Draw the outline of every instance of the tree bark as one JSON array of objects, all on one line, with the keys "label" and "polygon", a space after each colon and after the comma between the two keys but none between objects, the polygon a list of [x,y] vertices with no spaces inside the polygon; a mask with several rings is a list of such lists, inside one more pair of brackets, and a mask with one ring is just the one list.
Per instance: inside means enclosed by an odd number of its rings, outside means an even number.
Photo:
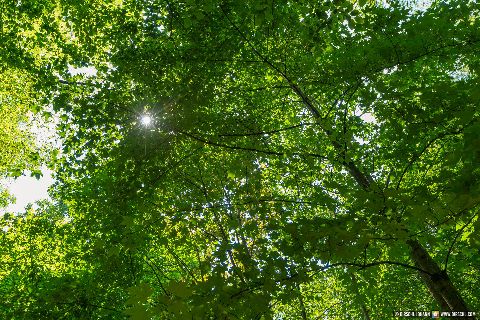
[{"label": "tree bark", "polygon": [[[468,312],[469,310],[465,302],[451,281],[446,271],[442,270],[425,249],[417,240],[408,240],[407,244],[410,248],[410,254],[411,258],[417,267],[425,271],[420,273],[421,278],[427,286],[432,295],[439,305],[442,311]],[[475,317],[469,317],[465,319],[475,319]]]},{"label": "tree bark", "polygon": [[300,286],[301,285],[297,284],[297,287],[299,295],[299,300],[301,312],[302,319],[304,320],[308,320],[307,315],[307,314],[303,298]]},{"label": "tree bark", "polygon": [[369,313],[369,311],[365,304],[364,298],[360,293],[358,287],[358,283],[357,281],[354,273],[350,273],[353,285],[354,290],[357,297],[360,301],[360,307],[361,307],[364,318],[364,320],[371,320]]}]

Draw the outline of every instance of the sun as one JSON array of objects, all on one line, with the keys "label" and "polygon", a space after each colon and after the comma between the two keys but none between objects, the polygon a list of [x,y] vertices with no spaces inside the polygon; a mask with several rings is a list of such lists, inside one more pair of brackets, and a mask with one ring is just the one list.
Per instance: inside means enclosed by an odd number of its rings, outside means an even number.
[{"label": "sun", "polygon": [[141,118],[141,123],[146,127],[150,126],[150,125],[153,121],[152,117],[149,115],[143,115]]}]

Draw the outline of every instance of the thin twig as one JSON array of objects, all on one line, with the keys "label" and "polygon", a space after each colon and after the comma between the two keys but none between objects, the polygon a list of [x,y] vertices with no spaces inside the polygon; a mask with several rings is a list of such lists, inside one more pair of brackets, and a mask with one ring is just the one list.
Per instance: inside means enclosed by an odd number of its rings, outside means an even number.
[{"label": "thin twig", "polygon": [[446,271],[447,269],[448,261],[454,246],[459,236],[461,235],[468,225],[470,225],[475,217],[480,213],[480,211],[478,211],[461,227],[463,228],[459,229],[454,238],[450,246],[446,256],[444,266],[443,271]]}]

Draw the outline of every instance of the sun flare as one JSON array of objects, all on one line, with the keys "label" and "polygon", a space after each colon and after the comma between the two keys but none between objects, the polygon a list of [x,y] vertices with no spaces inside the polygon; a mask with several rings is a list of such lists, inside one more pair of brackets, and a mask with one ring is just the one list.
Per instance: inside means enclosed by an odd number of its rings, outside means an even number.
[{"label": "sun flare", "polygon": [[153,121],[152,117],[149,115],[143,115],[141,118],[141,123],[146,127],[150,126]]}]

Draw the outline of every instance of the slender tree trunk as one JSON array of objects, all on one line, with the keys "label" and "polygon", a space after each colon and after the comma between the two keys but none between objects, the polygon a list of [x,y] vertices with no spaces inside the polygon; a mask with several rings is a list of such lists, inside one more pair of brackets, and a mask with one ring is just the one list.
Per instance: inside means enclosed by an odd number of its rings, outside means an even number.
[{"label": "slender tree trunk", "polygon": [[[431,257],[422,245],[416,240],[408,240],[407,243],[410,248],[410,254],[412,259],[417,267],[427,272],[428,273],[420,272],[420,276],[439,305],[444,311],[469,311],[468,307],[451,281],[446,271],[442,270],[438,265]],[[470,317],[467,319],[475,319],[475,317]]]},{"label": "slender tree trunk", "polygon": [[361,306],[364,317],[365,320],[371,320],[370,315],[369,317],[369,312],[365,305],[363,303]]},{"label": "slender tree trunk", "polygon": [[307,315],[307,314],[304,302],[303,297],[300,286],[301,285],[297,284],[297,287],[299,295],[299,300],[301,312],[302,319],[304,320],[308,320]]},{"label": "slender tree trunk", "polygon": [[353,287],[355,291],[355,293],[360,302],[360,306],[362,310],[363,315],[365,320],[371,320],[369,313],[369,311],[365,304],[364,298],[360,293],[358,287],[358,283],[357,281],[354,273],[350,273],[353,285]]}]

